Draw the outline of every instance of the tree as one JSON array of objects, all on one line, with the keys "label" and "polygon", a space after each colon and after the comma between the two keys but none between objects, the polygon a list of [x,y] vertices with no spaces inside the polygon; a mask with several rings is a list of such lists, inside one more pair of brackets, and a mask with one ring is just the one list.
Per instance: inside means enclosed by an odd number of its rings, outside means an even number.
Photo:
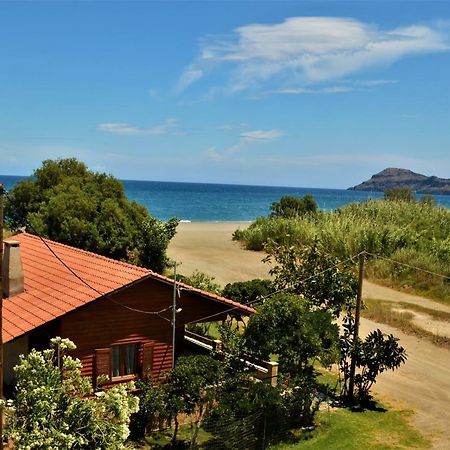
[{"label": "tree", "polygon": [[415,202],[416,198],[415,194],[410,187],[394,187],[392,188],[385,189],[384,194],[384,198],[387,200],[392,201]]},{"label": "tree", "polygon": [[223,294],[222,293],[222,289],[220,285],[215,281],[215,277],[209,275],[205,273],[195,270],[193,274],[189,276],[177,275],[177,280],[199,289],[219,295]]},{"label": "tree", "polygon": [[175,423],[173,438],[175,444],[178,430],[178,414],[183,413],[189,415],[194,415],[191,425],[191,448],[194,448],[199,429],[204,419],[214,405],[216,398],[216,391],[220,381],[222,378],[223,368],[220,362],[209,356],[203,355],[198,356],[180,357],[175,366],[168,374],[165,386],[168,406],[172,410]]},{"label": "tree", "polygon": [[422,196],[419,201],[420,203],[431,206],[436,206],[437,204],[435,197],[432,195],[428,194],[423,196]]},{"label": "tree", "polygon": [[380,329],[374,330],[362,341],[359,337],[355,342],[353,337],[354,333],[354,319],[350,314],[344,319],[343,326],[344,331],[340,339],[339,345],[340,349],[340,370],[343,376],[342,395],[346,398],[349,394],[349,386],[351,357],[355,358],[356,367],[358,371],[355,376],[355,385],[359,402],[362,404],[368,401],[370,396],[370,389],[376,381],[379,374],[387,370],[393,370],[397,369],[406,362],[406,353],[404,348],[398,344],[398,339],[391,334],[387,335],[382,333]]},{"label": "tree", "polygon": [[254,280],[230,283],[224,287],[222,295],[237,302],[244,304],[252,304],[259,299],[262,300],[264,296],[269,295],[273,290],[273,285],[271,280],[259,279],[252,279]]},{"label": "tree", "polygon": [[318,360],[326,366],[337,360],[338,326],[332,322],[333,318],[329,312],[320,309],[310,310],[307,301],[297,295],[291,294],[278,294],[266,300],[262,305],[256,307],[257,313],[251,316],[244,333],[247,348],[255,355],[267,359],[273,354],[277,354],[280,367],[280,371],[291,375],[308,376],[313,373],[313,361]]},{"label": "tree", "polygon": [[278,245],[274,243],[269,243],[266,248],[269,255],[265,260],[270,262],[274,261],[275,265],[270,272],[274,277],[274,284],[277,289],[289,290],[304,297],[309,305],[313,308],[319,308],[329,311],[336,317],[340,316],[341,311],[354,304],[358,284],[357,279],[349,266],[335,257],[331,256],[321,249],[317,243],[304,247]]},{"label": "tree", "polygon": [[308,194],[303,197],[285,196],[281,197],[280,201],[273,202],[271,206],[271,217],[293,218],[301,215],[315,213],[317,210],[317,204],[315,200],[312,195]]},{"label": "tree", "polygon": [[144,207],[127,199],[121,182],[110,175],[89,171],[85,164],[73,158],[43,161],[42,167],[35,170],[32,178],[19,182],[10,192],[5,203],[5,217],[8,226],[15,231],[23,227],[32,233],[37,233],[47,238],[117,259],[133,262],[159,272],[163,271],[167,262],[166,251],[169,241],[176,234],[177,219],[170,219],[166,224],[150,216]]},{"label": "tree", "polygon": [[80,450],[97,449],[112,450],[125,448],[124,443],[129,433],[130,415],[138,410],[138,399],[129,393],[135,388],[133,384],[120,384],[94,397],[91,382],[81,374],[81,362],[65,354],[67,350],[75,349],[75,345],[67,339],[56,338],[51,340],[53,348],[43,351],[32,350],[29,355],[20,357],[20,363],[15,368],[17,379],[16,393],[7,423],[7,436],[14,442],[14,448],[20,450],[43,449]]}]

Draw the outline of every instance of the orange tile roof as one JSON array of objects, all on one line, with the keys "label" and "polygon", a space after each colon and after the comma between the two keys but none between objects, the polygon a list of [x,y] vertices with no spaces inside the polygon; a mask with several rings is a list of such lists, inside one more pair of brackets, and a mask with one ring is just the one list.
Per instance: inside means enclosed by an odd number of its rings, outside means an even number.
[{"label": "orange tile roof", "polygon": [[[144,268],[108,258],[97,254],[45,239],[46,243],[61,260],[93,288],[87,286],[73,274],[60,262],[39,237],[26,233],[20,233],[4,241],[18,240],[20,243],[24,274],[25,291],[3,301],[3,341],[7,342],[33,329],[99,298],[104,294],[108,294],[145,278],[151,278],[166,283],[173,284],[173,280]],[[203,298],[228,305],[232,308],[248,314],[255,312],[252,308],[219,296],[179,283],[181,287],[187,289]]]}]

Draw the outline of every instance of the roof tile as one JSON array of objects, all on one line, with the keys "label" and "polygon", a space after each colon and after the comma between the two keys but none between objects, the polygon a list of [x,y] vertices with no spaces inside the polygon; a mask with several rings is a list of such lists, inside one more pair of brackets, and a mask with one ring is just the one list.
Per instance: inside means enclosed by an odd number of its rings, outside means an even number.
[{"label": "roof tile", "polygon": [[[59,243],[26,233],[21,233],[8,239],[20,241],[24,275],[25,291],[3,301],[3,341],[7,342],[29,331],[100,297],[142,279],[149,277],[168,284],[174,284],[172,279],[143,268]],[[250,313],[255,312],[252,308],[179,282],[180,287],[187,289],[203,298],[226,304],[243,312]],[[57,259],[59,258],[74,272],[92,287],[85,284]]]}]

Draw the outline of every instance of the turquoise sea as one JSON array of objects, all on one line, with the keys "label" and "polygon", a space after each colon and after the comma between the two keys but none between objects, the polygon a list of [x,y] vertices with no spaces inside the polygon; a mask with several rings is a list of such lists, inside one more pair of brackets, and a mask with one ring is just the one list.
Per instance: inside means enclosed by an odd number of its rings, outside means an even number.
[{"label": "turquoise sea", "polygon": [[[263,216],[268,214],[272,202],[277,200],[284,195],[304,196],[306,194],[312,194],[322,210],[333,210],[351,202],[362,201],[372,198],[380,198],[384,194],[380,192],[361,192],[338,189],[325,189],[294,187],[261,186],[171,182],[147,181],[123,180],[125,191],[128,198],[144,205],[153,216],[162,220],[166,220],[171,217],[176,217],[185,221],[253,221],[259,216]],[[6,189],[10,189],[16,182],[24,178],[15,176],[0,176],[0,182],[4,184]],[[450,196],[435,196],[436,201],[443,206],[450,207]]]}]

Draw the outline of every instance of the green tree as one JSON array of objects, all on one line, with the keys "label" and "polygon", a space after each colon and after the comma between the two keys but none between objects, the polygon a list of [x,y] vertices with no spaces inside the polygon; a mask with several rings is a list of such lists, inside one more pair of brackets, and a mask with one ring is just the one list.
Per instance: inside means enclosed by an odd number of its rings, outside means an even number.
[{"label": "green tree", "polygon": [[191,423],[191,447],[194,448],[199,429],[204,419],[215,404],[216,398],[217,387],[222,378],[223,371],[223,367],[221,363],[209,356],[203,355],[196,356],[180,357],[175,366],[168,374],[165,386],[166,392],[166,402],[172,410],[175,423],[173,438],[173,443],[176,442],[178,427],[178,414],[182,413],[193,416]]},{"label": "green tree", "polygon": [[291,218],[296,217],[301,215],[315,213],[317,210],[317,204],[315,200],[312,195],[308,194],[303,197],[285,196],[281,197],[280,201],[273,202],[271,206],[271,217],[276,217]]},{"label": "green tree", "polygon": [[334,316],[338,317],[343,309],[345,310],[355,302],[357,288],[357,279],[349,266],[337,258],[328,254],[320,248],[317,242],[310,246],[282,246],[272,243],[266,247],[269,254],[265,261],[276,263],[270,272],[274,277],[274,284],[277,289],[287,290],[303,296],[310,307],[323,309],[331,312]]},{"label": "green tree", "polygon": [[[223,294],[222,293],[222,289],[220,285],[215,281],[215,277],[209,275],[203,272],[195,270],[193,274],[189,276],[177,275],[177,280],[199,289],[219,295]],[[173,276],[170,277],[173,278]]]},{"label": "green tree", "polygon": [[384,198],[387,200],[392,201],[415,202],[416,198],[415,194],[410,187],[394,187],[392,188],[385,189],[384,194]]},{"label": "green tree", "polygon": [[337,360],[338,326],[333,323],[333,317],[328,311],[317,309],[311,310],[307,302],[299,296],[294,294],[278,294],[266,300],[262,305],[257,307],[257,313],[251,316],[244,333],[247,348],[255,355],[267,359],[274,354],[278,355],[280,371],[291,375],[308,376],[313,373],[313,360],[318,360],[326,366]]},{"label": "green tree", "polygon": [[269,295],[273,290],[273,285],[271,280],[259,279],[252,279],[254,280],[230,283],[224,287],[222,295],[225,297],[243,304],[252,304],[259,299],[263,300],[263,297]]},{"label": "green tree", "polygon": [[95,449],[113,450],[125,448],[124,443],[129,433],[130,415],[138,410],[138,399],[129,393],[135,388],[133,384],[115,386],[95,397],[89,379],[81,375],[81,362],[65,354],[67,350],[74,349],[75,345],[67,339],[56,338],[52,341],[52,348],[44,351],[32,350],[28,356],[21,356],[19,365],[15,367],[17,379],[16,395],[8,412],[7,434],[17,450],[46,449],[70,450]]},{"label": "green tree", "polygon": [[392,334],[386,335],[382,333],[380,329],[374,330],[363,340],[359,338],[354,342],[354,319],[350,314],[345,317],[343,324],[343,333],[340,339],[339,345],[340,349],[340,360],[339,367],[343,376],[342,395],[346,398],[349,394],[350,367],[352,357],[355,357],[355,365],[357,370],[354,381],[358,400],[362,405],[370,399],[370,390],[375,383],[379,374],[389,370],[395,370],[405,363],[407,358],[405,349],[399,345],[398,340]]},{"label": "green tree", "polygon": [[422,196],[419,201],[420,203],[431,206],[436,206],[437,204],[435,197],[432,195],[428,194],[423,196]]},{"label": "green tree", "polygon": [[170,219],[166,224],[150,216],[144,207],[127,199],[121,182],[110,175],[89,171],[85,164],[73,158],[43,161],[42,167],[35,170],[32,178],[19,182],[10,192],[5,203],[5,216],[8,226],[15,230],[25,227],[30,233],[37,233],[50,239],[104,255],[110,257],[140,264],[155,271],[162,272],[167,263],[166,251],[169,241],[176,234],[177,219]]}]

